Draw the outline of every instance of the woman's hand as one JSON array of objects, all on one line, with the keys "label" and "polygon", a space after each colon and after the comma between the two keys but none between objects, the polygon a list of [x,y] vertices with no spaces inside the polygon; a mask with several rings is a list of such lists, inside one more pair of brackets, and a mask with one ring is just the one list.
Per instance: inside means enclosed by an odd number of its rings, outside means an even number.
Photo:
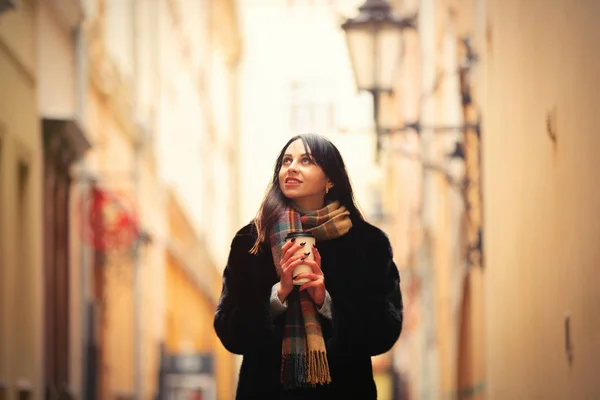
[{"label": "woman's hand", "polygon": [[300,243],[295,243],[295,241],[289,241],[282,246],[281,270],[280,285],[278,291],[279,300],[283,303],[287,297],[292,291],[294,287],[293,280],[293,270],[299,265],[305,262],[303,254],[297,255],[293,255],[305,245]]},{"label": "woman's hand", "polygon": [[300,286],[299,291],[306,290],[310,296],[318,307],[322,307],[326,296],[326,291],[324,279],[324,275],[321,269],[321,257],[316,247],[313,248],[314,261],[308,260],[301,261],[312,268],[312,273],[302,273],[297,275],[296,279],[308,278],[310,281],[305,283]]}]

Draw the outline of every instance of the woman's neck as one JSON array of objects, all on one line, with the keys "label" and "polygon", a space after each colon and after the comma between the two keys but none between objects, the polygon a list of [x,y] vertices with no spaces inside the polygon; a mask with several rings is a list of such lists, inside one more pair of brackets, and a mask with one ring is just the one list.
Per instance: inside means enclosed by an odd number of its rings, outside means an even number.
[{"label": "woman's neck", "polygon": [[306,212],[313,211],[321,209],[325,206],[324,199],[321,200],[317,199],[293,199],[292,202],[295,208],[302,212]]}]

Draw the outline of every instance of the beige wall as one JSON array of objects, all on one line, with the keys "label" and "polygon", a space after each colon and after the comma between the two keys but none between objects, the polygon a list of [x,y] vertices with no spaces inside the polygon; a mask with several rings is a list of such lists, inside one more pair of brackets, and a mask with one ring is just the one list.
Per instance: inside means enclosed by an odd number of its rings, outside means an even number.
[{"label": "beige wall", "polygon": [[37,59],[39,84],[38,89],[38,108],[43,117],[63,118],[67,119],[75,117],[76,105],[76,71],[74,34],[65,26],[61,24],[56,16],[55,10],[51,7],[49,2],[40,2],[37,11],[37,38],[42,45],[37,47]]},{"label": "beige wall", "polygon": [[[18,11],[8,11],[1,16],[0,31],[0,38],[2,41],[2,47],[7,56],[11,57],[14,62],[18,63],[20,69],[32,79],[35,81],[36,63],[36,49],[35,6],[32,0],[22,2]],[[19,35],[15,35],[14,32],[19,32]]]},{"label": "beige wall", "polygon": [[[11,11],[0,15],[0,221],[0,378],[8,387],[8,399],[15,399],[18,386],[31,387],[35,399],[42,397],[42,317],[41,310],[42,280],[42,250],[41,167],[42,155],[41,138],[37,113],[35,61],[35,18],[34,9],[30,2],[23,2],[18,12]],[[26,167],[26,174],[20,174],[20,166]]]},{"label": "beige wall", "polygon": [[[489,0],[487,7],[486,49],[485,53],[486,97],[483,134],[486,247],[486,329],[487,389],[490,399],[525,398],[559,398],[586,399],[599,397],[598,362],[600,355],[600,318],[598,313],[600,272],[600,223],[598,219],[600,196],[597,173],[600,163],[597,153],[600,146],[598,105],[600,101],[600,54],[597,50],[600,43],[597,17],[600,13],[600,3],[593,1],[574,2],[567,0],[548,1],[534,0],[525,2]],[[573,363],[569,364],[565,352],[565,318],[568,314],[571,319],[571,332],[574,351]],[[556,110],[551,129],[556,132],[557,140],[554,144],[547,133],[546,118],[550,110]]]}]

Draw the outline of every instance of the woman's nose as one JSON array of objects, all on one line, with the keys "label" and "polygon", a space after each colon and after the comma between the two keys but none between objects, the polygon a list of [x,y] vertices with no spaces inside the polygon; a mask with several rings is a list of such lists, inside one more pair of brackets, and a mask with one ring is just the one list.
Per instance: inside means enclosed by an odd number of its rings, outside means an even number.
[{"label": "woman's nose", "polygon": [[293,171],[297,171],[297,163],[295,160],[291,162],[289,166],[288,170]]}]

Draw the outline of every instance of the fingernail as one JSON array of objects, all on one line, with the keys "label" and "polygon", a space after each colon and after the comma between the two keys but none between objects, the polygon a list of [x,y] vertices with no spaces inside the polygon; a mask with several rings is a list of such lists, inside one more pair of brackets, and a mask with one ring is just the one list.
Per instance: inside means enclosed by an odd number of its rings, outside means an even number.
[{"label": "fingernail", "polygon": [[296,238],[292,238],[291,241],[293,244],[296,240]]},{"label": "fingernail", "polygon": [[309,256],[310,254],[310,252],[308,252],[303,254],[306,256]]},{"label": "fingernail", "polygon": [[303,246],[307,243],[305,242],[300,243],[301,246]]}]

